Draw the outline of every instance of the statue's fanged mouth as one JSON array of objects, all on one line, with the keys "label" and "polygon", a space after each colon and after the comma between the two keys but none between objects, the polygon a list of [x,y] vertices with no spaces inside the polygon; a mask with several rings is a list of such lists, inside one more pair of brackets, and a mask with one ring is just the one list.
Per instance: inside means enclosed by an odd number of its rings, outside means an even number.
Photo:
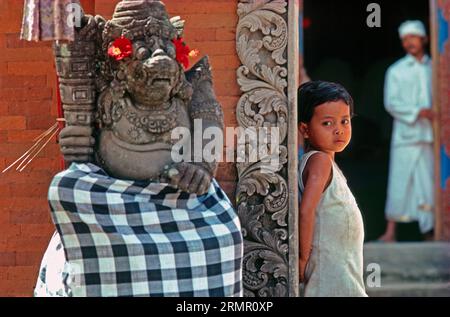
[{"label": "statue's fanged mouth", "polygon": [[151,83],[153,85],[162,85],[164,84],[169,85],[171,84],[171,80],[168,78],[164,78],[156,77],[158,78],[154,78]]}]

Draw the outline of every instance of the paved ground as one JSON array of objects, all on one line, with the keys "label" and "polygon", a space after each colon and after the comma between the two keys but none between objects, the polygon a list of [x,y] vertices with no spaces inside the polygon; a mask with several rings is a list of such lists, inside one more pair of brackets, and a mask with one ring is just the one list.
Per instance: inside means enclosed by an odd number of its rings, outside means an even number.
[{"label": "paved ground", "polygon": [[436,242],[420,242],[416,243],[394,243],[390,244],[376,243],[367,243],[364,248],[364,255],[366,274],[365,278],[366,285],[368,280],[373,281],[374,272],[378,267],[380,270],[380,287],[370,287],[367,284],[367,290],[369,296],[397,296],[401,297],[410,296],[431,297],[429,296],[450,297],[450,243]]}]

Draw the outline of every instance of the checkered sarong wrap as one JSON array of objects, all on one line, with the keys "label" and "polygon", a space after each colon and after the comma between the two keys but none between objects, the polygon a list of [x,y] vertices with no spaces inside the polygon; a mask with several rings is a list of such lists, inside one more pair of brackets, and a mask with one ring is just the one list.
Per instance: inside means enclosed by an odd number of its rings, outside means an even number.
[{"label": "checkered sarong wrap", "polygon": [[242,296],[242,270],[243,242],[239,220],[228,198],[214,179],[206,195],[199,196],[180,191],[167,184],[121,180],[110,177],[100,168],[92,164],[72,164],[70,168],[56,175],[51,183],[48,196],[53,220],[61,237],[66,259],[70,267],[70,289],[74,296]]}]

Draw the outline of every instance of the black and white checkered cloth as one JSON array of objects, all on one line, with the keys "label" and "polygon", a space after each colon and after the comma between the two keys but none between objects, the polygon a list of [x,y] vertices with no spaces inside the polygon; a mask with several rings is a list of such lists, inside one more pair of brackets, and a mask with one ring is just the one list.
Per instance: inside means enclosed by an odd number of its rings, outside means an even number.
[{"label": "black and white checkered cloth", "polygon": [[207,194],[199,196],[182,192],[166,184],[121,180],[110,177],[100,168],[92,164],[73,164],[66,170],[56,175],[51,184],[48,196],[54,222],[63,244],[66,260],[70,267],[69,278],[72,296],[242,296],[242,270],[243,242],[239,220],[228,198],[214,179]]}]

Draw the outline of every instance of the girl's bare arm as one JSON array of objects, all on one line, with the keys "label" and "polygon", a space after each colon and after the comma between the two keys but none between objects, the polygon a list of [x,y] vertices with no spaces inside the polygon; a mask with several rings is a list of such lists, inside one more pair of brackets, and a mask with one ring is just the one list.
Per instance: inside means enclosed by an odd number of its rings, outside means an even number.
[{"label": "girl's bare arm", "polygon": [[314,230],[315,218],[315,211],[324,190],[328,185],[331,180],[331,171],[332,165],[330,157],[324,153],[317,153],[310,157],[306,166],[303,172],[303,176],[299,174],[299,177],[303,177],[304,190],[300,204],[299,233],[300,254],[299,265],[300,281],[304,280],[305,269],[309,259],[311,250]]}]

